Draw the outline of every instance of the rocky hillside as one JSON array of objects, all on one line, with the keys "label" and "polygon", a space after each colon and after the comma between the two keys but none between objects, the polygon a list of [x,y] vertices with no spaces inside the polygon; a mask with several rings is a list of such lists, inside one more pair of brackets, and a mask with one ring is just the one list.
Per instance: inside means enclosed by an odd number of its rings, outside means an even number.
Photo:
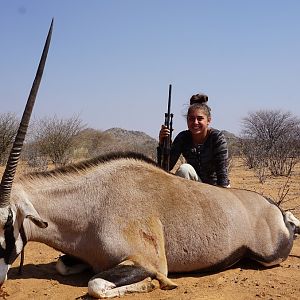
[{"label": "rocky hillside", "polygon": [[111,138],[111,143],[104,148],[105,152],[110,151],[131,151],[140,152],[152,158],[152,159],[156,159],[156,148],[159,142],[145,133],[140,131],[135,131],[118,128],[112,128],[102,132]]},{"label": "rocky hillside", "polygon": [[238,137],[232,133],[229,132],[225,130],[222,131],[227,141],[229,150],[229,154],[232,155],[239,155],[240,153],[240,148],[239,143],[240,145],[240,141],[239,137]]},{"label": "rocky hillside", "polygon": [[112,128],[105,131],[103,132],[111,136],[114,140],[115,141],[121,142],[125,142],[131,144],[145,144],[153,146],[157,146],[158,141],[146,134],[146,133],[139,131],[126,130],[121,128]]}]

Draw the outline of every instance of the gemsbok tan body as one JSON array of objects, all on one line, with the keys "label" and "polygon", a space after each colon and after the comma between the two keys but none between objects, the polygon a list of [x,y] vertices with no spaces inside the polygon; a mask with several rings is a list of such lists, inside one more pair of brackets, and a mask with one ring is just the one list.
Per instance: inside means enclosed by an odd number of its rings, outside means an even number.
[{"label": "gemsbok tan body", "polygon": [[[177,286],[168,277],[168,272],[215,271],[229,267],[244,257],[249,257],[267,266],[275,265],[286,259],[291,251],[295,234],[299,233],[300,222],[290,212],[286,213],[282,211],[270,200],[257,193],[238,189],[227,189],[191,181],[177,177],[159,168],[149,159],[139,154],[112,154],[53,171],[24,175],[12,184],[20,150],[15,143],[1,182],[0,197],[0,279],[1,285],[5,281],[9,267],[20,253],[28,241],[36,241],[44,243],[66,254],[58,261],[57,268],[60,273],[68,275],[90,266],[96,274],[90,279],[88,289],[90,295],[99,298],[118,296],[130,292],[143,292],[152,290],[155,286],[152,279],[157,279],[162,289],[170,289]],[[26,131],[22,120],[20,127],[24,139]],[[25,128],[29,122],[30,114],[25,118]],[[28,101],[32,103],[32,96]]]}]

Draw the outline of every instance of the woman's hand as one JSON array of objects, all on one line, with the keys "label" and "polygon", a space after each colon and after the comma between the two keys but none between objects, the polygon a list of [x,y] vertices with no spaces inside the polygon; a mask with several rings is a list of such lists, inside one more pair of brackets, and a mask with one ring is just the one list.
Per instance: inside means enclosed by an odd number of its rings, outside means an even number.
[{"label": "woman's hand", "polygon": [[164,139],[170,135],[170,130],[166,127],[168,126],[162,125],[159,133],[159,143],[160,145],[163,144]]}]

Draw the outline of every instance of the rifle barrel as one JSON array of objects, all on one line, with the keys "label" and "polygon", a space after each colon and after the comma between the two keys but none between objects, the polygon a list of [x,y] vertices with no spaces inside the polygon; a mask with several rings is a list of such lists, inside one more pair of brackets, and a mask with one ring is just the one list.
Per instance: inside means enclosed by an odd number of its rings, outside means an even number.
[{"label": "rifle barrel", "polygon": [[169,171],[170,155],[171,142],[172,132],[172,121],[173,115],[171,112],[171,99],[172,85],[170,84],[169,86],[168,103],[167,113],[165,113],[165,125],[170,131],[170,135],[164,139],[162,153],[161,165],[165,170]]},{"label": "rifle barrel", "polygon": [[173,85],[169,84],[168,102],[167,118],[166,127],[167,125],[168,129],[170,129],[169,124],[170,126],[170,116],[171,112],[170,114],[171,110],[171,100],[172,86]]}]

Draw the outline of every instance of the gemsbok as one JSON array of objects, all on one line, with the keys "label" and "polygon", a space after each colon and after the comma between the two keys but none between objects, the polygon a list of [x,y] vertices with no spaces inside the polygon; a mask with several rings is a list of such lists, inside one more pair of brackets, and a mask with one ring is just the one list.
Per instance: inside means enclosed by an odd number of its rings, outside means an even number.
[{"label": "gemsbok", "polygon": [[92,268],[96,275],[88,282],[88,292],[91,296],[101,298],[119,296],[129,292],[142,292],[151,291],[156,285],[154,280],[158,281],[161,289],[171,289],[177,286],[167,277],[169,272],[215,271],[230,267],[244,257],[252,258],[266,266],[278,264],[287,258],[292,248],[294,236],[299,233],[300,223],[290,212],[284,212],[272,201],[255,192],[232,188],[223,188],[182,179],[161,169],[151,160],[140,154],[127,153],[104,156],[47,172],[30,173],[14,179],[17,166],[32,110],[43,71],[51,37],[53,23],[53,19],[51,25],[38,69],[15,140],[2,179],[0,189],[0,285],[4,283],[9,269],[28,241],[37,241],[46,244],[66,254],[57,261],[57,268],[60,273],[66,275],[81,271],[86,267]]}]

